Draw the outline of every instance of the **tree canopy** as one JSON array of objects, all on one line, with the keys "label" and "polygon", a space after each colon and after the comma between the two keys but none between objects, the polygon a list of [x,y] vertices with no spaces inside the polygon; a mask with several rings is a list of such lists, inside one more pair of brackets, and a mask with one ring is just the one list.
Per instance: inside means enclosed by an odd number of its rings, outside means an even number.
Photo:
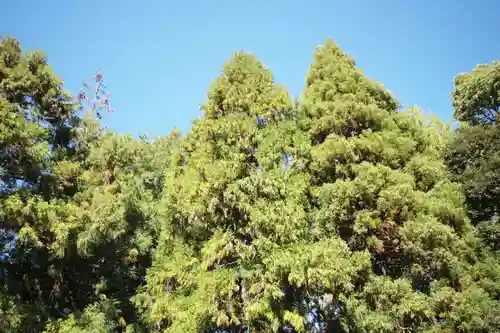
[{"label": "tree canopy", "polygon": [[455,117],[463,123],[449,144],[445,152],[445,156],[452,178],[462,184],[464,192],[466,196],[469,216],[472,222],[477,225],[479,231],[486,244],[496,251],[500,251],[500,226],[498,222],[500,211],[500,73],[500,61],[495,61],[490,64],[480,64],[471,73],[459,74],[455,79],[455,87],[452,93],[453,103],[455,107]]},{"label": "tree canopy", "polygon": [[457,77],[453,94],[456,119],[467,123],[454,132],[435,117],[425,116],[414,106],[403,111],[398,101],[383,85],[365,76],[352,59],[331,38],[315,50],[301,98],[295,103],[286,89],[275,81],[272,72],[252,54],[238,51],[224,65],[219,77],[210,85],[201,116],[183,136],[178,130],[156,140],[117,133],[100,126],[99,121],[110,102],[99,94],[103,75],[96,73],[94,95],[80,92],[75,97],[66,91],[41,52],[23,53],[16,38],[2,38],[0,49],[0,264],[0,332],[84,333],[141,332],[189,333],[194,332],[353,332],[500,332],[500,230],[496,221],[500,200],[498,106],[498,61]]},{"label": "tree canopy", "polygon": [[498,123],[500,115],[500,61],[496,60],[489,64],[482,64],[478,65],[469,73],[463,73],[456,76],[454,80],[454,89],[452,92],[455,119],[475,125],[484,124]]}]

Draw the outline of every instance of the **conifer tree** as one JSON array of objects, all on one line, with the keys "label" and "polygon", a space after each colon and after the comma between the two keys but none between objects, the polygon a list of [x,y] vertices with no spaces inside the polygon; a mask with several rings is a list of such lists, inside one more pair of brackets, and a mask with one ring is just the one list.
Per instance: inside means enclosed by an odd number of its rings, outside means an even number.
[{"label": "conifer tree", "polygon": [[[355,67],[353,61],[338,48],[331,39],[315,53],[303,98],[302,111],[313,144],[310,165],[313,184],[311,191],[314,209],[311,215],[316,234],[337,234],[351,253],[368,256],[369,264],[360,276],[350,281],[352,288],[347,290],[323,289],[322,293],[330,295],[330,303],[320,314],[318,321],[345,332],[433,332],[437,330],[447,330],[455,332],[485,332],[498,329],[499,309],[497,288],[488,288],[486,282],[475,280],[480,274],[471,277],[471,272],[480,259],[474,247],[473,236],[463,205],[463,199],[459,188],[448,179],[441,154],[448,131],[438,122],[424,119],[416,109],[396,113],[397,102],[379,85],[363,76]],[[493,274],[494,283],[498,283],[498,274]]]},{"label": "conifer tree", "polygon": [[[52,241],[50,229],[63,220],[66,212],[57,199],[64,193],[55,194],[54,189],[58,181],[54,175],[54,168],[72,154],[71,144],[74,137],[73,128],[78,121],[71,95],[65,91],[60,80],[47,64],[45,55],[41,52],[23,53],[18,41],[10,36],[0,40],[0,170],[0,233],[1,239],[0,270],[2,305],[8,313],[6,320],[1,323],[7,331],[17,331],[40,330],[43,326],[43,318],[58,312],[57,305],[48,307],[46,302],[56,304],[53,298],[57,293],[57,281],[49,272],[51,267],[50,248]],[[13,309],[21,309],[19,316],[12,313]]]},{"label": "conifer tree", "polygon": [[391,332],[449,330],[460,332],[490,330],[498,327],[497,274],[483,266],[465,213],[460,189],[449,181],[441,154],[449,130],[437,121],[425,119],[416,109],[398,113],[398,104],[388,91],[355,68],[354,63],[330,40],[316,51],[298,113],[284,102],[273,116],[266,107],[282,95],[272,81],[272,76],[251,56],[239,54],[226,64],[222,75],[214,84],[204,109],[206,113],[182,142],[166,184],[163,206],[164,222],[153,266],[148,273],[146,286],[135,299],[152,330],[171,332],[222,331],[237,332],[248,331],[283,332],[297,331]]},{"label": "conifer tree", "polygon": [[307,204],[305,189],[308,181],[304,174],[291,172],[304,168],[303,154],[307,145],[304,136],[297,136],[293,123],[293,109],[288,95],[283,88],[274,83],[272,75],[253,55],[238,52],[224,67],[222,75],[212,85],[203,109],[205,117],[196,123],[184,139],[176,155],[174,167],[169,176],[163,202],[165,219],[153,267],[148,271],[146,288],[136,298],[153,330],[175,332],[215,331],[221,329],[239,333],[249,329],[275,331],[281,328],[285,317],[293,319],[293,300],[285,298],[279,273],[280,260],[289,253],[298,253],[298,243],[308,235],[303,204]]},{"label": "conifer tree", "polygon": [[[90,97],[82,91],[78,95],[78,104],[88,103],[89,112],[82,116],[76,101],[64,89],[41,53],[22,53],[17,40],[8,37],[0,43],[0,180],[0,332],[42,332],[46,333],[245,332],[500,332],[500,263],[494,205],[489,192],[493,183],[478,171],[495,164],[477,151],[484,150],[494,157],[495,131],[478,132],[479,127],[497,130],[488,118],[494,102],[496,63],[458,77],[453,97],[457,117],[472,124],[474,131],[462,130],[456,135],[433,117],[424,117],[416,107],[400,112],[398,102],[382,85],[364,76],[355,63],[330,39],[315,51],[301,101],[293,104],[287,91],[275,82],[272,74],[254,55],[236,52],[210,87],[202,116],[182,138],[178,131],[154,140],[115,133],[100,126],[98,119],[111,107],[102,89],[102,75],[97,73]],[[472,170],[461,156],[474,161]]]},{"label": "conifer tree", "polygon": [[156,207],[155,202],[161,194],[163,177],[170,162],[169,156],[179,137],[179,132],[151,142],[144,138],[139,140],[102,129],[96,119],[97,113],[109,106],[108,97],[99,95],[103,77],[99,72],[95,77],[94,95],[79,94],[80,103],[91,100],[90,110],[84,108],[85,116],[81,119],[75,99],[66,92],[41,53],[22,54],[16,39],[8,38],[2,41],[0,70],[2,74],[0,85],[1,107],[0,131],[3,156],[0,167],[4,170],[1,195],[0,226],[3,244],[1,272],[2,285],[0,314],[8,319],[2,322],[3,330],[9,332],[41,332],[49,321],[49,331],[64,331],[68,325],[86,331],[92,326],[99,327],[102,317],[113,332],[136,321],[135,310],[130,300],[150,263],[150,252],[156,240],[158,228],[155,224]]}]

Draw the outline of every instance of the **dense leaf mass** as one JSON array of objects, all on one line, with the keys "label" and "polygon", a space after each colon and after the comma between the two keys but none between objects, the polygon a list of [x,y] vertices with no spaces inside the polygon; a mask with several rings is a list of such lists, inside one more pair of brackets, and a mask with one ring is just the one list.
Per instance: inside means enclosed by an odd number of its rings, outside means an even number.
[{"label": "dense leaf mass", "polygon": [[500,226],[498,219],[500,211],[500,61],[494,61],[493,63],[478,65],[472,72],[458,75],[455,80],[455,88],[452,94],[455,111],[455,117],[463,123],[445,150],[445,159],[453,179],[462,184],[467,200],[468,212],[472,222],[477,225],[479,233],[486,245],[496,251],[500,251]]},{"label": "dense leaf mass", "polygon": [[453,103],[455,110],[454,115],[456,119],[475,125],[487,123],[498,123],[500,119],[500,61],[495,61],[490,64],[479,64],[471,73],[463,73],[456,76],[454,82],[454,90],[452,91]]},{"label": "dense leaf mass", "polygon": [[90,333],[107,332],[234,332],[500,332],[500,229],[497,224],[500,181],[498,176],[500,137],[496,123],[488,119],[498,98],[498,63],[458,76],[453,94],[457,120],[471,123],[454,132],[435,118],[423,115],[417,108],[402,109],[392,94],[379,83],[367,78],[331,39],[316,49],[300,102],[293,102],[285,88],[276,83],[270,70],[250,53],[238,52],[227,62],[210,88],[200,117],[182,137],[178,131],[153,140],[115,133],[100,127],[97,118],[102,116],[94,106],[83,112],[52,71],[41,53],[23,53],[15,38],[3,38],[0,47],[0,265],[0,332]]}]

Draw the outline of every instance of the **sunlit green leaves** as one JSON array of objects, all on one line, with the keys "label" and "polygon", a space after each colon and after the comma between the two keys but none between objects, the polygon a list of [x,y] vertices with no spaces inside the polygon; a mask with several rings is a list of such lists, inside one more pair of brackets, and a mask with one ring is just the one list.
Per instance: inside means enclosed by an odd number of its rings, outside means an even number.
[{"label": "sunlit green leaves", "polygon": [[472,72],[457,75],[454,80],[454,89],[452,93],[455,118],[459,120],[473,125],[499,123],[500,93],[500,61],[494,61],[490,64],[481,64],[476,66]]},{"label": "sunlit green leaves", "polygon": [[[209,89],[202,116],[182,138],[178,131],[154,140],[114,133],[101,127],[91,111],[80,119],[42,53],[22,54],[17,41],[5,38],[0,45],[0,131],[2,180],[0,216],[1,248],[0,331],[60,333],[101,332],[232,332],[492,332],[500,329],[500,270],[495,171],[496,125],[461,129],[456,136],[438,120],[412,107],[403,112],[390,92],[362,74],[355,62],[330,39],[315,51],[301,101],[292,103],[288,92],[274,81],[272,73],[255,56],[241,52],[233,55]],[[496,63],[457,77],[454,94],[456,113],[472,122],[485,117],[479,104],[494,101]]]}]

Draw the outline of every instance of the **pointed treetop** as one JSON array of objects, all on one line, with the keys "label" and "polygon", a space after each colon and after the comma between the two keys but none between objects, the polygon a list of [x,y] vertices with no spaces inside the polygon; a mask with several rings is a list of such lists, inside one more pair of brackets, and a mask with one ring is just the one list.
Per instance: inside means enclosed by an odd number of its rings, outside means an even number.
[{"label": "pointed treetop", "polygon": [[364,76],[360,70],[355,67],[355,60],[344,52],[331,38],[328,38],[325,44],[317,48],[306,81],[306,87],[304,93],[304,98],[311,102],[318,100],[326,101],[345,100],[351,100],[368,104],[375,104],[382,108],[390,110],[396,110],[399,104],[393,97],[391,93],[380,84]]},{"label": "pointed treetop", "polygon": [[208,99],[206,103],[202,108],[205,114],[209,118],[218,118],[230,114],[241,113],[252,116],[265,116],[270,119],[278,119],[291,108],[291,101],[288,92],[282,87],[275,83],[272,73],[254,56],[248,53],[238,52],[226,63],[224,64],[222,74],[212,85],[208,95]]},{"label": "pointed treetop", "polygon": [[4,37],[0,36],[0,73],[3,67],[13,68],[20,62],[21,56],[21,49],[19,41],[14,38],[10,37]]}]

